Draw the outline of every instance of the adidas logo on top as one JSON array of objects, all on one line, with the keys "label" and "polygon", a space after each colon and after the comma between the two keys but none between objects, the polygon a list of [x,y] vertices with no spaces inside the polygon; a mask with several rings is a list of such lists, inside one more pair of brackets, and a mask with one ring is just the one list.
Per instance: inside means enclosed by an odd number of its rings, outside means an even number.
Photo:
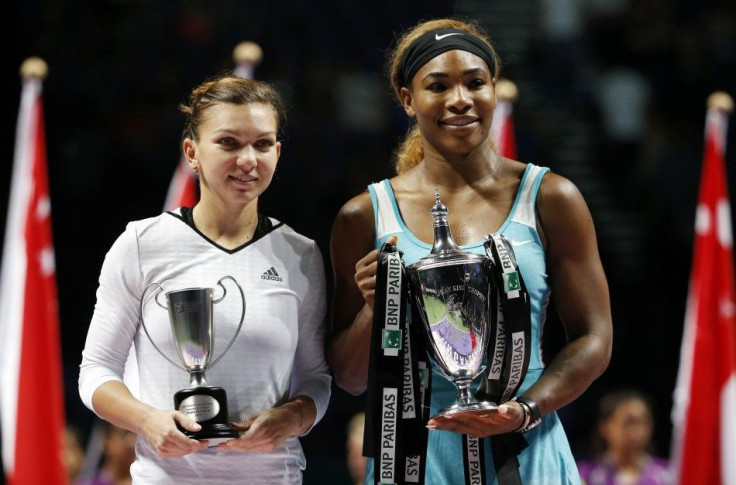
[{"label": "adidas logo on top", "polygon": [[261,275],[261,278],[265,280],[282,281],[284,280],[278,275],[278,274],[274,267],[271,267]]}]

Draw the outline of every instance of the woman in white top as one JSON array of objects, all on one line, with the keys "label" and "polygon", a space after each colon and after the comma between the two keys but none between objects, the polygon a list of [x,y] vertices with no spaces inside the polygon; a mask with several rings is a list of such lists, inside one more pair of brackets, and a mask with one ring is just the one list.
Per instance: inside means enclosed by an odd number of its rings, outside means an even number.
[{"label": "woman in white top", "polygon": [[[182,147],[191,169],[199,174],[201,198],[193,208],[184,207],[151,218],[129,223],[106,256],[100,275],[96,304],[80,366],[79,390],[83,402],[104,420],[137,433],[136,460],[131,469],[134,484],[286,484],[301,483],[306,462],[298,439],[323,417],[330,397],[331,378],[324,356],[326,298],[323,260],[318,246],[283,223],[258,213],[258,199],[271,182],[282,149],[278,136],[283,116],[282,102],[275,90],[263,82],[225,75],[198,85],[181,109],[187,118]],[[192,416],[174,409],[174,394],[188,386],[189,376],[184,366],[179,366],[169,315],[149,297],[157,287],[170,291],[196,287],[212,287],[214,296],[212,357],[218,362],[205,371],[208,383],[225,391],[228,423],[235,431],[233,439],[197,440],[189,436],[203,428]],[[129,349],[135,344],[139,389],[135,397],[121,379]],[[232,279],[242,288],[245,302],[244,319],[241,295]],[[166,303],[161,293],[158,302]]]}]

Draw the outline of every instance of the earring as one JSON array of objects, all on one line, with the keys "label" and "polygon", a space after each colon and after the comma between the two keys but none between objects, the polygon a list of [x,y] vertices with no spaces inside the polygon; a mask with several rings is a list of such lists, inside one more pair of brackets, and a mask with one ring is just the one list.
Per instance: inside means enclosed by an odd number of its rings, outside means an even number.
[{"label": "earring", "polygon": [[195,164],[192,165],[192,171],[193,169],[194,173],[199,173],[199,166]]}]

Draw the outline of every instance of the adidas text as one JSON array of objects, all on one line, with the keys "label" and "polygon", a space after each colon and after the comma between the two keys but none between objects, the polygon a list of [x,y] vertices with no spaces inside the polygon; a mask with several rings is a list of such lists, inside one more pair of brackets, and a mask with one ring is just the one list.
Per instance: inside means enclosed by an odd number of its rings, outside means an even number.
[{"label": "adidas text", "polygon": [[283,280],[278,274],[274,267],[271,267],[261,275],[261,279],[267,280],[278,281],[283,281]]}]

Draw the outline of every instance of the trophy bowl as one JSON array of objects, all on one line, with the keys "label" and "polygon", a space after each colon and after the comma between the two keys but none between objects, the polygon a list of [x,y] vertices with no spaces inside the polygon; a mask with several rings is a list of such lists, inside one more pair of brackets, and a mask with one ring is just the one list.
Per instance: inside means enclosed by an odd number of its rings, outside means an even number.
[{"label": "trophy bowl", "polygon": [[441,375],[454,384],[458,392],[455,402],[441,409],[435,417],[447,416],[460,412],[487,414],[497,409],[496,403],[476,400],[470,389],[472,382],[482,371],[492,330],[491,307],[490,303],[493,287],[492,268],[493,262],[486,256],[461,250],[454,242],[446,219],[447,209],[440,201],[439,192],[435,192],[436,202],[430,213],[434,218],[434,245],[429,255],[406,267],[410,291],[410,301],[421,317],[421,326],[430,356],[434,361]]},{"label": "trophy bowl", "polygon": [[437,416],[444,416],[460,412],[485,412],[496,408],[496,404],[476,400],[470,390],[471,382],[482,372],[490,335],[490,300],[492,285],[490,273],[490,261],[482,256],[469,254],[478,257],[446,261],[436,260],[422,260],[407,267],[412,302],[421,317],[422,328],[429,352],[442,375],[456,386],[458,394],[455,402],[440,410]]}]

